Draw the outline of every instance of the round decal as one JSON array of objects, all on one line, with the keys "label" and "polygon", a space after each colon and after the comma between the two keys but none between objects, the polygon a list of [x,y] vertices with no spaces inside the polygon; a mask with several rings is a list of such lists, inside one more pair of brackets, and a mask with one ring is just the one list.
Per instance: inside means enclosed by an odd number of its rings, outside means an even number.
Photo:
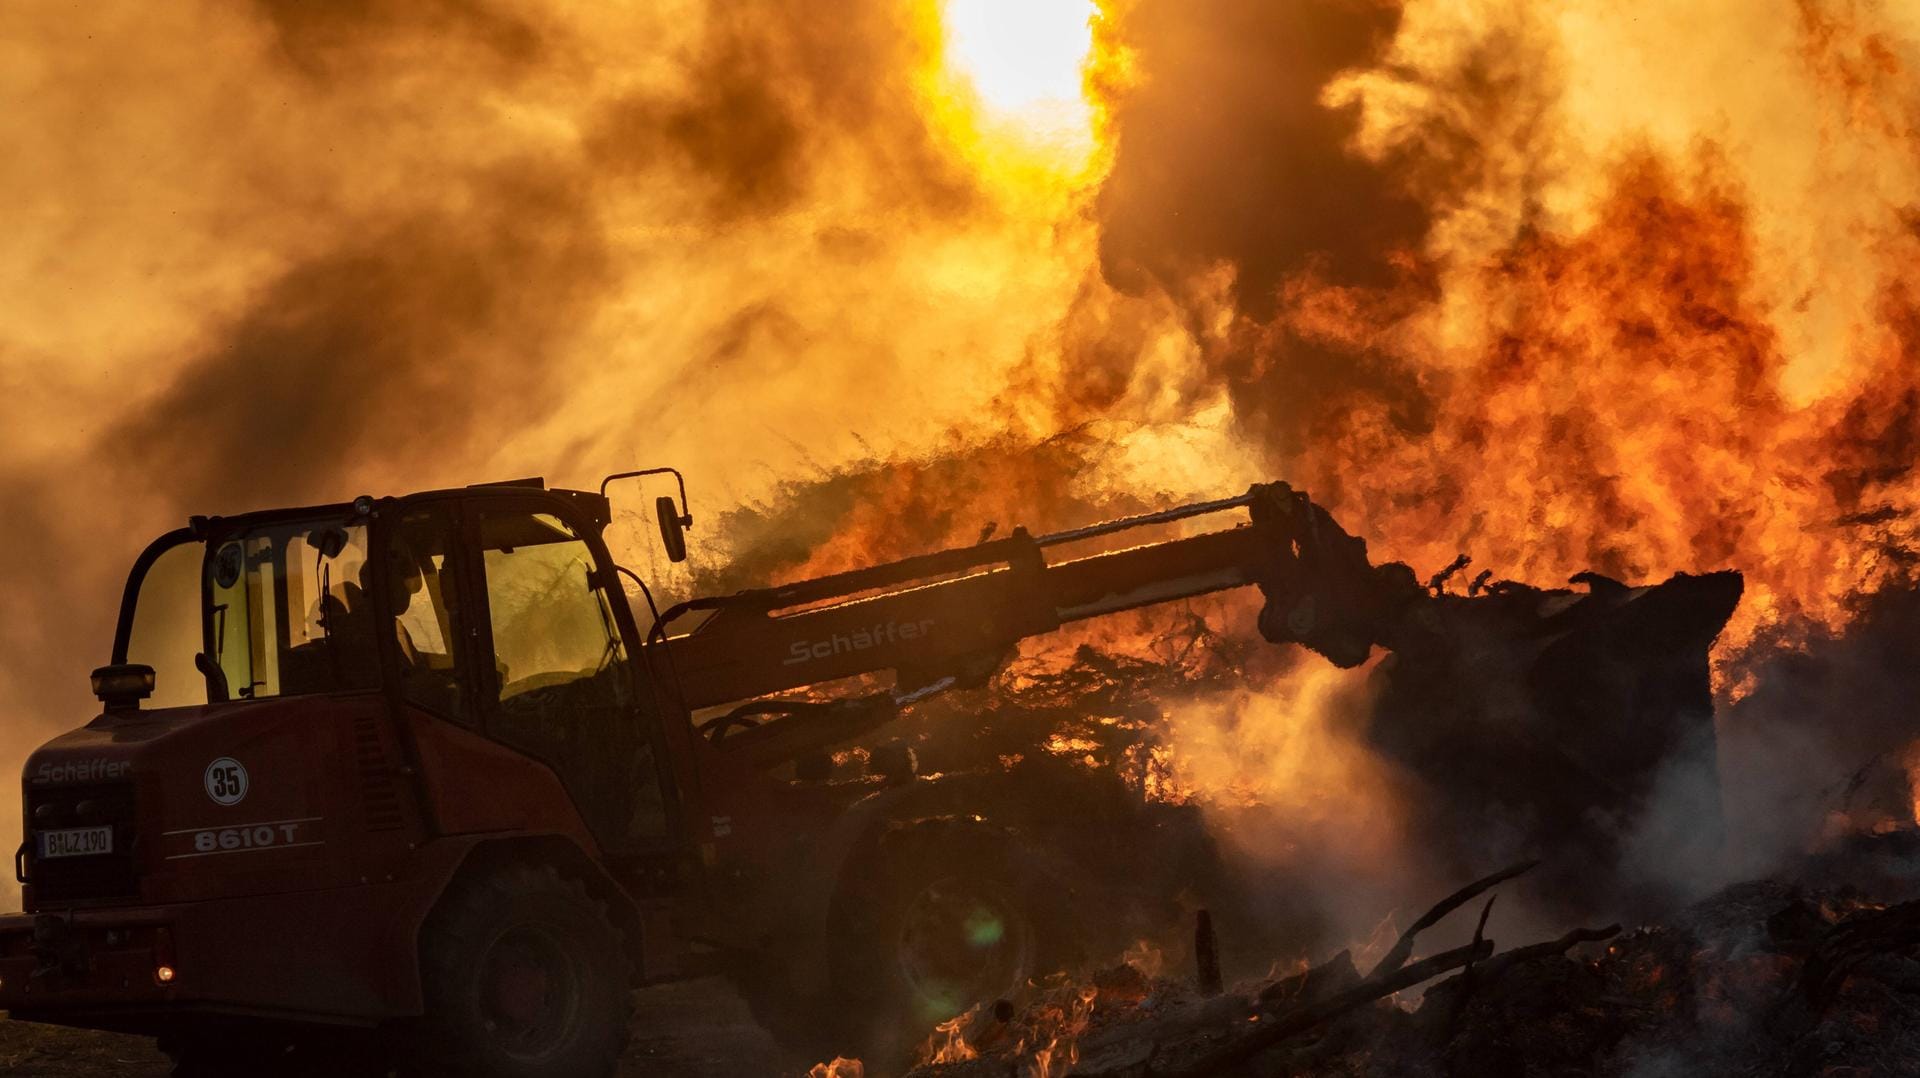
[{"label": "round decal", "polygon": [[222,757],[209,764],[204,775],[204,782],[207,795],[218,804],[225,806],[237,804],[247,795],[250,785],[248,773],[244,766],[232,758]]}]

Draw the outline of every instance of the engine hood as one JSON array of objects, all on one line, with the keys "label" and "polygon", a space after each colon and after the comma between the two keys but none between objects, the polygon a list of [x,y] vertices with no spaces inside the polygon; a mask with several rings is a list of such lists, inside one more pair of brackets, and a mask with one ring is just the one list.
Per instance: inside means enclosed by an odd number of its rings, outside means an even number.
[{"label": "engine hood", "polygon": [[[101,715],[86,726],[52,739],[29,757],[22,771],[28,909],[103,901],[142,903],[324,887],[351,874],[350,852],[340,840],[350,829],[365,826],[366,739],[379,739],[388,704],[378,693],[296,697]],[[86,833],[86,853],[70,853],[73,842],[46,838],[45,832]],[[392,784],[381,752],[377,777]]]}]

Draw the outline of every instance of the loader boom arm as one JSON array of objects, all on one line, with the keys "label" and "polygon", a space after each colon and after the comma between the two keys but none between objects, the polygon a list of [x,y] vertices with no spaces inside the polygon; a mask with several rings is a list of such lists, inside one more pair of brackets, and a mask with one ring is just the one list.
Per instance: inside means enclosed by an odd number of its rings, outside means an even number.
[{"label": "loader boom arm", "polygon": [[[1259,586],[1268,600],[1260,625],[1269,640],[1305,643],[1345,666],[1361,662],[1375,642],[1384,642],[1386,622],[1406,601],[1423,594],[1403,566],[1372,567],[1363,542],[1341,530],[1326,512],[1283,482],[1257,485],[1240,496],[1039,536],[1017,529],[1005,538],[792,584],[683,603],[662,617],[667,624],[692,611],[711,612],[692,632],[663,637],[683,704],[691,711],[793,690],[858,674],[894,670],[897,698],[931,686],[981,684],[1011,653],[1019,641],[1089,618],[1246,586]],[[1075,558],[1048,560],[1060,547],[1162,524],[1245,511],[1237,526]]]}]

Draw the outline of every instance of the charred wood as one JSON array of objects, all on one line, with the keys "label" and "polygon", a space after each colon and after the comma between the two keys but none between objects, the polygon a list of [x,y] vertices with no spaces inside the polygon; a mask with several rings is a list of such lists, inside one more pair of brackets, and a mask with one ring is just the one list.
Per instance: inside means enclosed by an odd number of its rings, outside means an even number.
[{"label": "charred wood", "polygon": [[1197,912],[1195,920],[1195,942],[1194,946],[1197,986],[1201,995],[1208,997],[1217,996],[1224,990],[1216,935],[1211,915],[1208,910],[1202,909]]},{"label": "charred wood", "polygon": [[1580,944],[1610,940],[1621,932],[1621,926],[1616,924],[1596,929],[1576,929],[1554,940],[1521,947],[1499,954],[1477,968],[1478,975],[1483,982],[1496,980],[1515,966],[1525,962],[1563,955],[1572,948]]},{"label": "charred wood", "polygon": [[1349,988],[1363,979],[1352,960],[1350,951],[1342,950],[1327,962],[1296,975],[1276,981],[1260,991],[1257,998],[1260,1003],[1269,1007],[1294,1006],[1313,1001]]},{"label": "charred wood", "polygon": [[1523,861],[1474,882],[1438,902],[1410,926],[1368,974],[1369,980],[1391,973],[1405,963],[1410,956],[1418,934],[1434,925],[1458,908],[1495,886],[1524,874],[1537,866],[1539,861]]},{"label": "charred wood", "polygon": [[1822,1014],[1832,1004],[1846,978],[1865,961],[1876,956],[1908,952],[1920,945],[1920,900],[1857,914],[1834,926],[1813,948],[1796,982],[1796,988],[1814,1017]]},{"label": "charred wood", "polygon": [[1206,1078],[1217,1075],[1289,1039],[1356,1009],[1493,954],[1493,942],[1484,939],[1365,979],[1353,987],[1316,1002],[1309,1003],[1260,1022],[1254,1031],[1228,1042],[1190,1066],[1164,1074],[1164,1078]]}]

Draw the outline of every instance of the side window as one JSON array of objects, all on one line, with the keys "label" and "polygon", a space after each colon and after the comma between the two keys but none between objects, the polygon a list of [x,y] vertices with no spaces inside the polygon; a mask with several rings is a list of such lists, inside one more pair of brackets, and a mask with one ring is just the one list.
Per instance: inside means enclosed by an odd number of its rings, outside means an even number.
[{"label": "side window", "polygon": [[273,611],[274,551],[270,540],[263,537],[231,540],[213,551],[207,568],[212,595],[208,611],[213,656],[223,670],[231,697],[242,699],[279,694],[279,649],[270,625]]},{"label": "side window", "polygon": [[604,592],[590,581],[593,561],[590,549],[559,520],[547,514],[489,513],[481,517],[481,537],[501,710],[529,721],[565,721],[558,711],[588,706],[624,706],[629,700],[624,648]]},{"label": "side window", "polygon": [[457,583],[448,559],[455,548],[456,527],[443,510],[421,507],[403,515],[389,540],[387,574],[390,612],[394,618],[393,633],[398,649],[402,695],[422,707],[463,720],[469,718],[455,659],[464,624]]},{"label": "side window", "polygon": [[229,537],[207,552],[205,643],[229,698],[239,699],[369,689],[379,684],[376,614],[369,590],[366,528],[358,522],[315,521],[261,526]]}]

